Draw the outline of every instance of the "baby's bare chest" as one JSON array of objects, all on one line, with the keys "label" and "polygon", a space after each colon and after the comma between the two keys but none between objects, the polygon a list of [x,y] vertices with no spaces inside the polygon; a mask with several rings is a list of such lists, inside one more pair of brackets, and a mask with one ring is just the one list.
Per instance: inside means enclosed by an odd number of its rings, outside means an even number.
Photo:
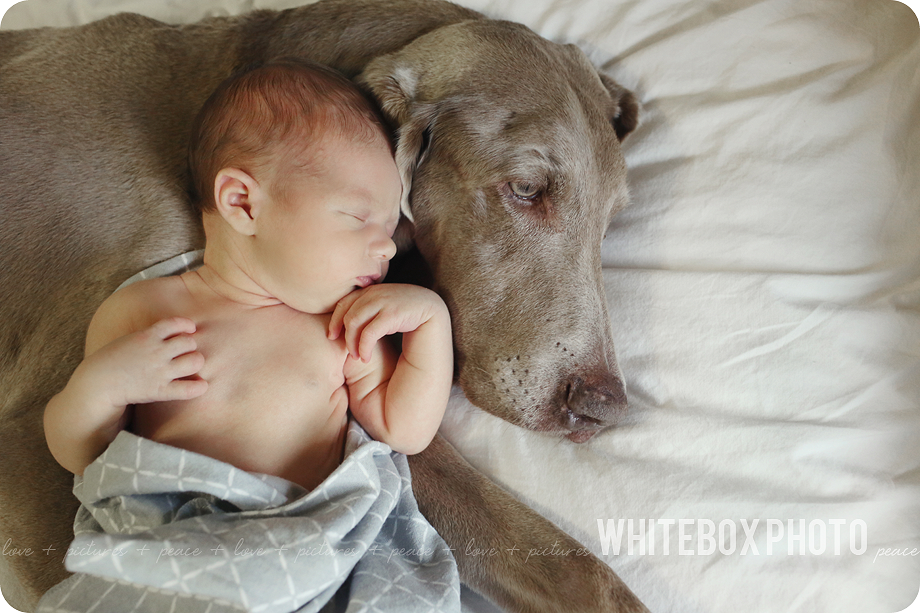
[{"label": "baby's bare chest", "polygon": [[209,390],[202,399],[214,402],[274,401],[284,403],[302,404],[314,400],[326,400],[345,383],[343,370],[346,354],[343,343],[330,341],[326,337],[327,316],[270,312],[271,307],[266,312],[249,314],[245,317],[201,317],[194,337],[206,362],[198,375],[209,382]]},{"label": "baby's bare chest", "polygon": [[197,376],[209,383],[206,394],[192,400],[156,403],[135,407],[132,428],[138,435],[215,457],[247,470],[279,475],[303,484],[325,476],[336,464],[346,422],[348,401],[343,368],[347,353],[342,341],[330,341],[326,336],[328,316],[303,314],[281,305],[240,312],[230,309],[200,308],[162,315],[183,315],[195,321],[197,329],[193,336],[206,361]]}]

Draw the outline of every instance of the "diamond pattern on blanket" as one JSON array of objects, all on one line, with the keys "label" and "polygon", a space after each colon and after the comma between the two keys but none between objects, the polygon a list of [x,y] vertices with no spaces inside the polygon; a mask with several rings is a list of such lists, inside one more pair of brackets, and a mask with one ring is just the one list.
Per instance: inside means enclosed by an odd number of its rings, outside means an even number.
[{"label": "diamond pattern on blanket", "polygon": [[68,570],[77,573],[48,591],[39,604],[40,612],[103,611],[169,611],[213,613],[244,610],[262,613],[337,611],[459,612],[459,582],[455,561],[443,540],[419,512],[413,495],[406,457],[369,438],[356,422],[350,423],[344,461],[325,482],[310,492],[282,478],[243,471],[221,461],[122,432],[75,483],[74,492],[82,504],[75,519],[75,538],[64,561]]}]

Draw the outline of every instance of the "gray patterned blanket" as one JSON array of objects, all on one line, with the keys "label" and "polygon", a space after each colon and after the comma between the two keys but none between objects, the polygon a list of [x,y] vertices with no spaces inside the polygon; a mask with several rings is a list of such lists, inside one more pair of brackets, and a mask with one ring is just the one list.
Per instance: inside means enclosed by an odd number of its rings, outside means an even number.
[{"label": "gray patterned blanket", "polygon": [[38,612],[113,611],[211,613],[240,610],[267,613],[329,611],[421,612],[460,611],[459,584],[455,561],[443,540],[419,512],[412,491],[406,457],[373,440],[353,421],[348,430],[345,460],[325,482],[308,493],[301,487],[278,477],[246,472],[214,459],[122,432],[75,483],[74,492],[82,503],[75,521],[75,538],[64,561],[68,570],[76,573],[47,592],[39,604]]}]

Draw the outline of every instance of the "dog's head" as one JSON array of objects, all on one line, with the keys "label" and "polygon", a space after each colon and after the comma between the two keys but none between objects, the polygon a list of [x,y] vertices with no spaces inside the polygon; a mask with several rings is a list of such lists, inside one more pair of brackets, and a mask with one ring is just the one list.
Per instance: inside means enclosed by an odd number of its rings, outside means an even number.
[{"label": "dog's head", "polygon": [[612,216],[627,204],[626,169],[619,142],[636,127],[638,107],[633,95],[596,70],[577,46],[553,44],[517,23],[476,19],[433,31],[397,52],[375,59],[359,78],[398,128],[397,162],[404,180],[403,210],[415,242],[434,273],[436,290],[443,296],[452,314],[459,381],[467,397],[476,405],[508,421],[531,429],[561,433],[580,443],[616,420],[626,409],[625,387],[615,358],[601,269],[600,246]]}]

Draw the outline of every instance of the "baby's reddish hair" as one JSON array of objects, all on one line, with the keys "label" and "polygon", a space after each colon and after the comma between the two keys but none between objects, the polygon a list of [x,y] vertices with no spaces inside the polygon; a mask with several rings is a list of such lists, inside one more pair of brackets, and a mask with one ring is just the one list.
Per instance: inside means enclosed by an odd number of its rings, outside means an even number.
[{"label": "baby's reddish hair", "polygon": [[214,180],[221,169],[231,167],[243,170],[261,182],[266,182],[273,197],[285,199],[285,176],[291,172],[308,172],[320,162],[315,154],[317,144],[327,137],[338,137],[369,144],[382,140],[392,149],[384,121],[373,103],[345,76],[331,68],[301,59],[284,58],[236,73],[220,84],[203,106],[193,124],[188,154],[192,201],[200,212],[215,211]]}]

